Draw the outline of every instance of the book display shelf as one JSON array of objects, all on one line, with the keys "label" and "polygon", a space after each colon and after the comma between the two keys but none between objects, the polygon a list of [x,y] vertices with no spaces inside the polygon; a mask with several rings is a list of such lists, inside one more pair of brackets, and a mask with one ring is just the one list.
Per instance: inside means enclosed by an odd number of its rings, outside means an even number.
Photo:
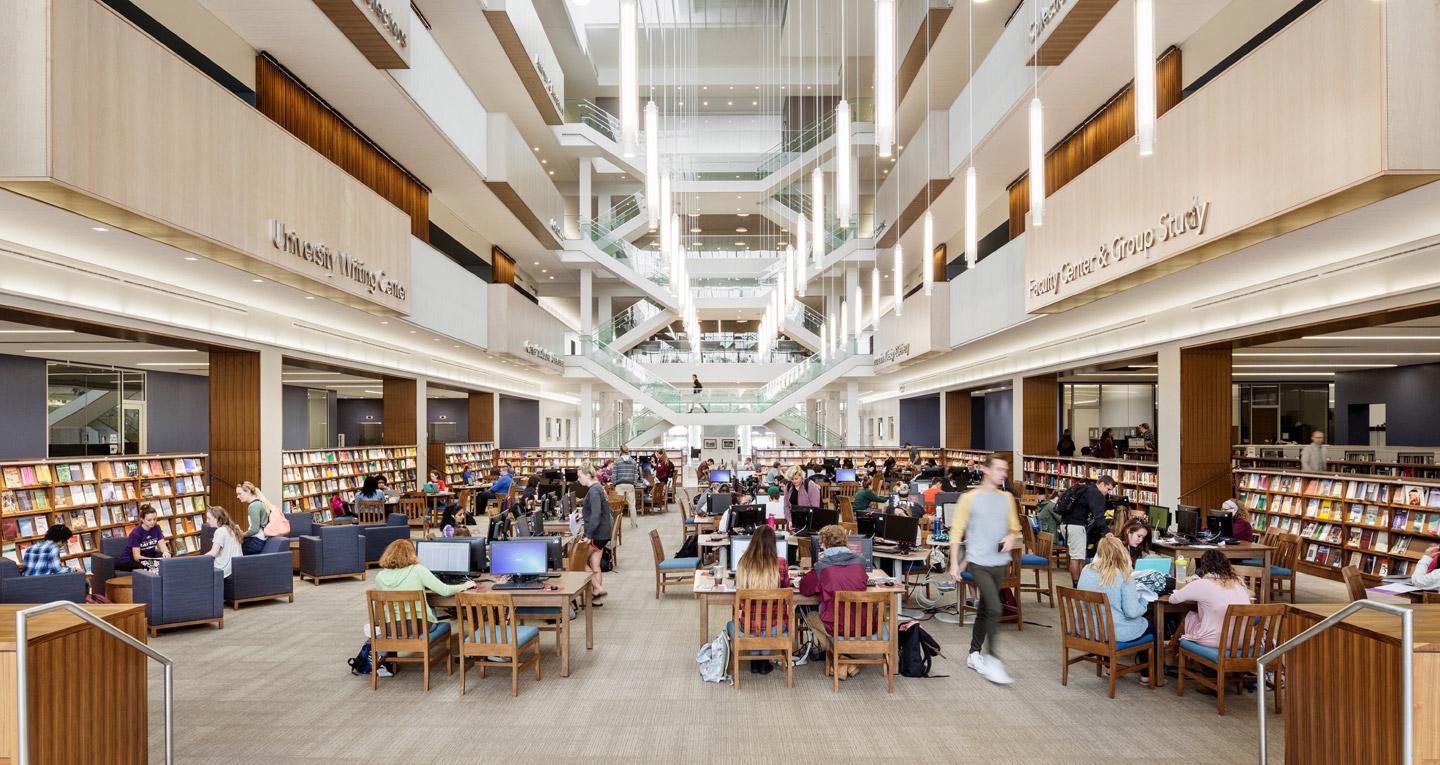
[{"label": "book display shelf", "polygon": [[[979,463],[987,457],[995,452],[987,450],[955,449],[943,449],[943,459],[939,462],[948,467],[978,467]],[[1008,457],[1007,453],[1000,455]]]},{"label": "book display shelf", "polygon": [[1375,476],[1356,477],[1342,474],[1316,474],[1244,468],[1235,470],[1237,500],[1249,508],[1255,530],[1274,529],[1301,539],[1297,566],[1302,572],[1340,580],[1342,566],[1353,564],[1369,578],[1409,575],[1426,547],[1440,540],[1440,483]]},{"label": "book display shelf", "polygon": [[285,512],[313,512],[320,521],[333,520],[331,498],[338,495],[343,502],[351,502],[366,476],[379,475],[386,478],[389,488],[403,492],[417,489],[417,450],[415,446],[384,446],[340,449],[287,450],[282,452],[282,484],[283,506]]},{"label": "book display shelf", "polygon": [[491,442],[444,443],[444,464],[443,471],[447,484],[459,485],[464,483],[464,472],[468,470],[489,476],[490,471],[495,465],[495,444]]},{"label": "book display shelf", "polygon": [[[1432,447],[1386,447],[1325,445],[1325,466],[1327,471],[1337,473],[1423,479],[1427,481],[1440,481],[1440,451]],[[1253,469],[1299,471],[1299,445],[1237,445],[1231,448],[1234,468]]]},{"label": "book display shelf", "polygon": [[[867,448],[791,448],[755,449],[755,459],[758,464],[771,465],[778,460],[785,472],[794,466],[807,465],[827,459],[850,460],[857,468],[872,460],[879,466],[890,458],[894,458],[898,467],[904,468],[910,466],[908,451],[899,447],[871,447]],[[938,464],[943,464],[943,449],[928,447],[917,447],[916,451],[921,463],[934,458]]]},{"label": "book display shelf", "polygon": [[[535,448],[531,449],[501,449],[496,452],[495,465],[507,464],[512,468],[512,472],[521,476],[530,475],[549,467],[560,469],[577,468],[584,463],[591,463],[598,467],[606,461],[615,459],[619,454],[619,448]],[[680,463],[684,458],[678,449],[664,450],[672,462]],[[631,454],[637,458],[646,454],[654,454],[659,450],[643,449],[632,449]]]},{"label": "book display shelf", "polygon": [[1055,457],[1023,457],[1023,480],[1026,491],[1035,493],[1062,492],[1078,480],[1095,480],[1106,473],[1116,480],[1119,494],[1138,505],[1158,505],[1158,464],[1151,462],[1110,459]]},{"label": "book display shelf", "polygon": [[91,571],[90,554],[98,549],[100,538],[126,536],[139,522],[139,505],[149,504],[159,512],[159,524],[174,554],[197,551],[209,501],[205,454],[152,454],[60,459],[19,460],[0,463],[0,536],[4,540],[0,554],[19,562],[25,549],[43,538],[50,525],[64,524],[74,532],[61,561]]}]

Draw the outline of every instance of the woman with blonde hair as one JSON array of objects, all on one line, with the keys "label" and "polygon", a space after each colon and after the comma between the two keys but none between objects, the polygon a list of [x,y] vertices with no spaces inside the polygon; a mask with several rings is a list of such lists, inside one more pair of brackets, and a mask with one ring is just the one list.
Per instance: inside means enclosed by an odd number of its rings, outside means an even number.
[{"label": "woman with blonde hair", "polygon": [[793,507],[820,507],[821,493],[818,483],[808,479],[802,466],[794,466],[788,476],[789,481],[782,489],[782,497],[783,509],[787,526],[793,525]]},{"label": "woman with blonde hair", "polygon": [[248,524],[241,543],[243,553],[247,555],[260,553],[267,537],[266,528],[270,515],[279,515],[273,511],[273,507],[256,485],[249,481],[242,481],[235,487],[235,495],[238,500],[246,505]]},{"label": "woman with blonde hair", "polygon": [[206,554],[214,558],[214,567],[222,572],[223,576],[227,578],[232,574],[232,562],[235,557],[243,555],[240,540],[242,533],[237,524],[232,521],[223,507],[211,506],[208,510],[208,520],[215,529],[212,539],[211,549]]},{"label": "woman with blonde hair", "polygon": [[[785,557],[777,554],[777,538],[771,527],[763,525],[758,527],[752,536],[746,550],[737,562],[735,577],[737,591],[761,589],[789,588],[788,566]],[[782,620],[782,614],[767,614],[762,611],[750,614],[744,628],[750,635],[770,633]],[[767,674],[772,671],[774,665],[767,661],[750,662],[752,673]],[[780,625],[782,629],[789,629],[787,619],[785,624]]]},{"label": "woman with blonde hair", "polygon": [[1125,546],[1118,538],[1107,536],[1099,541],[1094,559],[1083,569],[1077,585],[1080,590],[1105,593],[1108,597],[1117,642],[1133,641],[1145,635],[1150,629],[1147,604],[1140,596],[1135,583],[1131,578],[1131,561]]},{"label": "woman with blonde hair", "polygon": [[[413,591],[426,590],[442,596],[449,596],[475,587],[473,580],[450,586],[442,582],[424,566],[419,563],[414,544],[408,539],[398,539],[388,544],[379,561],[380,570],[375,579],[377,591]],[[438,622],[433,610],[426,604],[427,618],[430,622]]]}]

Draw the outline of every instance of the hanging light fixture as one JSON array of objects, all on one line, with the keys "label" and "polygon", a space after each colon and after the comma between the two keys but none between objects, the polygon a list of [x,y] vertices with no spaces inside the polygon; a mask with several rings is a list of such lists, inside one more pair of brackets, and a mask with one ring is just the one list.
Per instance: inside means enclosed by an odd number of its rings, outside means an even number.
[{"label": "hanging light fixture", "polygon": [[796,268],[799,275],[799,294],[803,297],[805,293],[805,265],[809,256],[809,245],[807,235],[807,223],[802,214],[798,223],[796,248],[797,262]]},{"label": "hanging light fixture", "polygon": [[1045,179],[1043,133],[1043,109],[1041,101],[1037,95],[1030,101],[1029,116],[1029,150],[1030,160],[1028,189],[1029,193],[1030,221],[1031,226],[1042,226],[1045,196]]},{"label": "hanging light fixture", "polygon": [[842,299],[840,313],[841,327],[839,335],[839,342],[843,344],[847,343],[850,336],[849,321],[849,314],[848,301]]},{"label": "hanging light fixture", "polygon": [[824,238],[823,233],[825,229],[824,196],[824,185],[823,172],[817,167],[812,171],[811,180],[812,193],[811,191],[813,242],[813,250],[816,269],[820,269],[824,255]]},{"label": "hanging light fixture", "polygon": [[880,297],[881,297],[879,268],[878,264],[872,269],[871,288],[871,323],[872,329],[878,329],[878,324],[880,317]]},{"label": "hanging light fixture", "polygon": [[1136,135],[1140,156],[1148,156],[1153,153],[1155,134],[1156,106],[1156,69],[1153,0],[1134,0],[1135,74],[1133,99],[1136,124]]},{"label": "hanging light fixture", "polygon": [[896,97],[894,76],[896,72],[896,24],[894,0],[876,0],[875,5],[876,16],[875,23],[876,36],[874,69],[875,77],[875,138],[878,157],[885,158],[892,156],[896,130],[895,119]]},{"label": "hanging light fixture", "polygon": [[671,181],[668,173],[664,173],[657,184],[658,198],[655,204],[655,217],[651,217],[651,229],[653,230],[662,222],[669,223],[673,209],[673,201],[671,195]]},{"label": "hanging light fixture", "polygon": [[829,351],[833,354],[836,349],[838,334],[835,330],[836,317],[832,308],[826,324],[829,329],[828,339]]},{"label": "hanging light fixture", "polygon": [[857,342],[857,351],[858,349],[858,343],[863,326],[863,291],[857,281],[853,297],[854,301],[854,316],[853,335]]},{"label": "hanging light fixture", "polygon": [[973,164],[966,170],[965,183],[965,212],[964,216],[965,234],[965,256],[968,268],[972,268],[976,265],[978,258],[977,203],[976,195],[977,191],[976,173]]},{"label": "hanging light fixture", "polygon": [[804,268],[805,258],[802,252],[797,252],[795,245],[788,243],[786,247],[787,259],[787,267],[792,269],[792,279],[791,283],[797,296],[805,297],[805,281]]},{"label": "hanging light fixture", "polygon": [[934,240],[934,224],[932,212],[927,209],[922,219],[922,270],[924,293],[927,297],[932,295],[934,283],[934,269],[933,262],[935,245]]},{"label": "hanging light fixture", "polygon": [[894,247],[894,272],[893,276],[895,284],[894,294],[895,300],[894,313],[897,318],[902,316],[903,310],[903,250],[901,245],[897,242]]},{"label": "hanging light fixture", "polygon": [[835,121],[836,148],[835,153],[835,208],[838,225],[843,228],[849,226],[851,191],[851,164],[850,160],[851,152],[850,130],[851,118],[850,109],[847,101],[842,99],[836,106]]},{"label": "hanging light fixture", "polygon": [[663,219],[660,208],[659,153],[658,107],[653,100],[647,102],[644,111],[644,121],[646,152],[646,202],[651,231],[655,230]]},{"label": "hanging light fixture", "polygon": [[619,50],[620,54],[620,111],[622,155],[627,158],[633,157],[637,148],[637,133],[639,129],[638,98],[638,60],[636,0],[620,0],[619,16],[620,26]]}]

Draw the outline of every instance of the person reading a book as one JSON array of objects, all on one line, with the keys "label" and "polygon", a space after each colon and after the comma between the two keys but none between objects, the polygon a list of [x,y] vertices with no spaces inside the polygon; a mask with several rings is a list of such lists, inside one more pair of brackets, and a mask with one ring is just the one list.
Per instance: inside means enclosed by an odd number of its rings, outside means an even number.
[{"label": "person reading a book", "polygon": [[70,529],[62,524],[55,524],[46,530],[44,540],[36,543],[25,549],[22,556],[22,576],[36,576],[72,573],[77,570],[63,565],[61,559],[63,549],[73,535]]},{"label": "person reading a book", "polygon": [[129,533],[127,545],[115,567],[117,571],[132,571],[142,568],[155,568],[159,559],[171,557],[170,549],[158,524],[158,514],[155,508],[147,503],[140,507],[140,524]]},{"label": "person reading a book", "polygon": [[1416,566],[1415,571],[1410,580],[1411,585],[1420,589],[1440,589],[1440,545],[1430,545],[1426,549],[1422,558]]}]

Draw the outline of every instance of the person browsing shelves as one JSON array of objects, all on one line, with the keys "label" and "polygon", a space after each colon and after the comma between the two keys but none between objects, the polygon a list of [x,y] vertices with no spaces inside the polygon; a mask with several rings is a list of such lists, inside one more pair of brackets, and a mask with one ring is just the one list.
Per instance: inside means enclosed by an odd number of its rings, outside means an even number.
[{"label": "person browsing shelves", "polygon": [[[982,479],[979,486],[964,493],[957,504],[950,531],[950,578],[960,584],[967,567],[980,600],[966,665],[993,683],[1006,685],[1014,683],[996,653],[996,633],[1002,611],[1001,592],[1003,580],[1021,529],[1015,496],[1000,489],[1008,476],[1008,462],[994,455],[987,455],[980,464]],[[965,543],[965,554],[962,558],[960,547],[962,539]],[[988,643],[988,654],[982,653]]]}]

